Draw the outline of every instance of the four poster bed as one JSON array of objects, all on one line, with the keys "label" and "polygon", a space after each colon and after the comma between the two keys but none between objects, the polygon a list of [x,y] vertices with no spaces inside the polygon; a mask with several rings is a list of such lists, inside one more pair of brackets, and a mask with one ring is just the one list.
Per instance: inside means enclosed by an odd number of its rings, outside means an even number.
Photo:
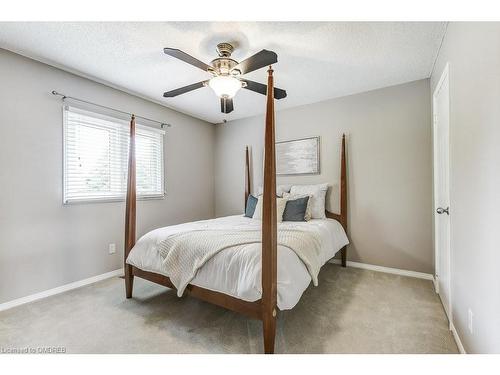
[{"label": "four poster bed", "polygon": [[[264,175],[261,221],[241,216],[235,216],[160,228],[145,235],[136,243],[135,237],[136,215],[136,204],[135,119],[132,115],[130,130],[129,168],[127,189],[125,235],[125,277],[126,297],[131,299],[134,277],[139,277],[176,290],[179,296],[188,294],[197,298],[262,321],[265,353],[274,353],[277,309],[289,309],[297,303],[302,293],[312,280],[316,286],[318,269],[337,253],[341,251],[342,267],[346,267],[347,196],[345,135],[342,139],[340,195],[340,215],[326,211],[326,219],[300,223],[281,222],[278,232],[276,188],[275,137],[273,81],[273,71],[271,66],[268,71],[267,102],[265,137]],[[246,150],[245,189],[245,205],[250,194],[249,150],[247,146]],[[286,246],[287,241],[305,244],[300,252],[292,250]],[[244,241],[233,242],[234,227],[241,231]],[[172,262],[172,273],[162,272],[161,262]],[[198,268],[192,265],[191,259],[198,263]],[[169,238],[176,238],[176,242],[169,242]],[[190,242],[182,241],[189,235]]]}]

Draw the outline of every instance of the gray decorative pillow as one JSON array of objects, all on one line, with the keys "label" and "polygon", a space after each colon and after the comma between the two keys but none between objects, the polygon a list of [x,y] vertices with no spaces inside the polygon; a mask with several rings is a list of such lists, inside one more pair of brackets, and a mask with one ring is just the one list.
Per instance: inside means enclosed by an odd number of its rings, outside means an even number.
[{"label": "gray decorative pillow", "polygon": [[308,203],[309,199],[309,195],[304,197],[287,201],[283,215],[283,221],[305,221],[305,217]]},{"label": "gray decorative pillow", "polygon": [[308,195],[293,195],[289,193],[284,193],[282,197],[288,200],[294,200],[298,198],[303,198],[307,197],[309,198],[307,204],[306,212],[305,213],[304,220],[307,221],[311,220],[312,217],[311,212],[311,206],[312,200],[310,196]]},{"label": "gray decorative pillow", "polygon": [[252,218],[254,214],[255,209],[258,201],[258,199],[252,195],[249,195],[247,201],[245,213],[244,217],[245,216],[246,217]]}]

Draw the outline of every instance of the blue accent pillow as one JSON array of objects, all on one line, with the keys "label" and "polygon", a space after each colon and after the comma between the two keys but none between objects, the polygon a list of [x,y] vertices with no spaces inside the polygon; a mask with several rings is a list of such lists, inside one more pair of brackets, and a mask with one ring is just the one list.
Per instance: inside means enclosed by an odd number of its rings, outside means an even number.
[{"label": "blue accent pillow", "polygon": [[247,199],[247,202],[244,216],[247,217],[252,218],[254,214],[258,199],[252,195],[249,195]]},{"label": "blue accent pillow", "polygon": [[283,215],[283,221],[305,221],[304,217],[305,217],[309,196],[305,196],[307,197],[300,198],[293,200],[289,200],[287,201]]}]

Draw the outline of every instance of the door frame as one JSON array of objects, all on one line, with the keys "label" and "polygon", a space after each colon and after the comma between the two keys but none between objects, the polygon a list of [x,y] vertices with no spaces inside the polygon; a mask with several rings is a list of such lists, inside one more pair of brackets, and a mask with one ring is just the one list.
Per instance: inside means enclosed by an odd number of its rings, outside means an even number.
[{"label": "door frame", "polygon": [[[436,184],[437,164],[436,151],[437,147],[436,136],[437,130],[436,126],[437,116],[436,111],[437,95],[443,84],[446,80],[448,83],[448,108],[449,112],[448,117],[448,155],[451,155],[450,134],[451,129],[450,106],[450,96],[449,91],[450,87],[449,74],[449,62],[447,62],[442,72],[439,80],[434,90],[432,99],[433,107],[432,119],[433,135],[433,232],[434,252],[435,262],[434,283],[436,291],[439,295],[438,266],[439,268],[440,255],[438,250],[437,237],[436,238],[437,229],[436,210],[440,203],[436,201]],[[448,306],[443,305],[448,316],[449,323],[451,327],[453,321],[451,279],[451,216],[449,217],[448,234],[449,241],[448,252],[448,260],[449,260],[447,269],[448,275]],[[448,189],[450,191],[451,176],[451,158],[448,156]],[[448,195],[451,202],[450,193],[448,191]]]}]

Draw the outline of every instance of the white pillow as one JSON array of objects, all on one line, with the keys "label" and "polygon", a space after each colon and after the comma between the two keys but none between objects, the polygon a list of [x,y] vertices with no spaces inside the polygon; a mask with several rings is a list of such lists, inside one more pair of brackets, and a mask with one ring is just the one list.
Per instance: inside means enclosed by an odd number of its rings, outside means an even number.
[{"label": "white pillow", "polygon": [[[283,193],[289,193],[292,186],[293,185],[277,185],[276,188],[276,194],[278,197],[282,197]],[[263,186],[259,186],[257,190],[257,195],[262,195],[263,193]]]},{"label": "white pillow", "polygon": [[326,218],[325,212],[326,202],[326,195],[328,188],[328,183],[312,185],[294,185],[291,187],[290,194],[295,195],[309,195],[310,197],[308,205],[310,201],[311,213],[311,217],[314,219],[322,219]]},{"label": "white pillow", "polygon": [[286,199],[288,200],[286,201],[302,198],[309,197],[309,200],[308,200],[305,214],[304,219],[305,221],[309,221],[311,218],[312,217],[311,212],[311,200],[312,202],[311,196],[307,195],[294,195],[290,193],[283,193],[283,198]]},{"label": "white pillow", "polygon": [[[286,205],[287,200],[283,198],[276,198],[277,220],[277,222],[282,222],[283,220],[283,215]],[[258,201],[254,212],[253,219],[262,220],[263,197],[263,196],[262,195],[258,197]]]}]

